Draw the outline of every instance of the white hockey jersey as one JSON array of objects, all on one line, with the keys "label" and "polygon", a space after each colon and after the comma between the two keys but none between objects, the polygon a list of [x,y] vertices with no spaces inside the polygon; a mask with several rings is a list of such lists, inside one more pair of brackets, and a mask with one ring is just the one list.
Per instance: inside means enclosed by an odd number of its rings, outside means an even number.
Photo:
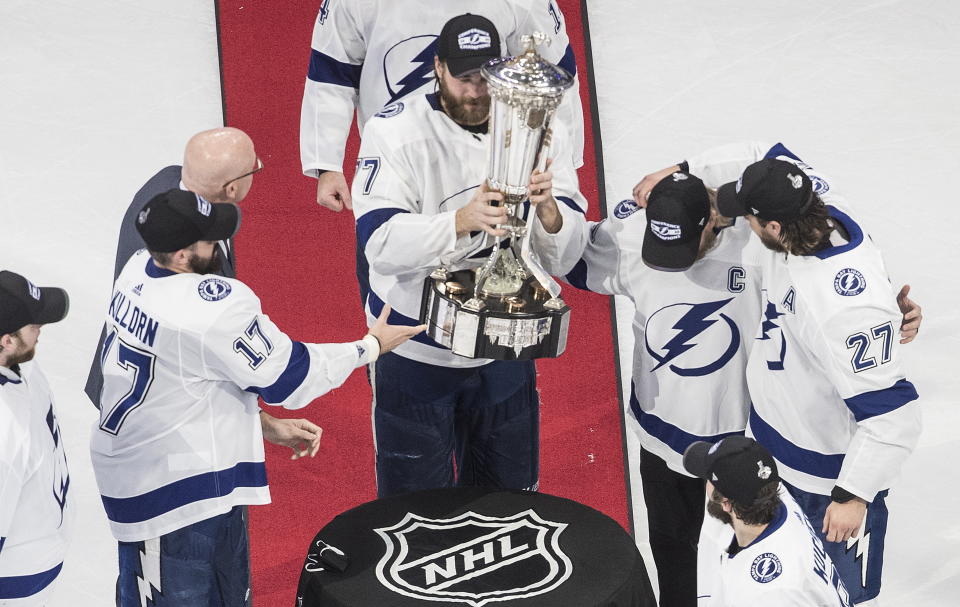
[{"label": "white hockey jersey", "polygon": [[748,366],[748,383],[754,406],[750,416],[749,432],[775,456],[782,479],[806,491],[828,495],[835,484],[870,502],[878,492],[889,487],[920,436],[920,415],[915,388],[906,378],[899,354],[898,330],[902,316],[878,247],[856,220],[826,177],[803,162],[782,145],[746,144],[721,148],[690,161],[690,171],[712,164],[714,172],[735,180],[746,166],[767,156],[793,162],[811,178],[814,188],[828,206],[829,214],[849,233],[849,242],[835,232],[831,247],[809,256],[783,255],[764,249],[762,262],[763,316]]},{"label": "white hockey jersey", "polygon": [[[418,325],[424,281],[441,264],[453,271],[481,266],[491,253],[494,239],[484,232],[458,238],[455,229],[455,212],[470,201],[485,178],[488,134],[466,131],[442,111],[436,94],[430,94],[395,103],[371,119],[366,128],[352,190],[358,245],[368,262],[370,291],[366,304],[368,324],[372,324],[386,302],[392,306],[390,323]],[[532,226],[532,244],[548,272],[562,273],[573,267],[583,247],[586,200],[579,191],[576,173],[568,154],[569,139],[562,124],[555,122],[552,155],[553,190],[564,221],[558,234],[548,235],[526,202],[522,214]],[[394,350],[398,354],[420,362],[449,367],[473,367],[491,362],[485,359],[470,359],[456,355],[422,333]]]},{"label": "white hockey jersey", "polygon": [[612,215],[600,223],[589,223],[590,238],[581,260],[566,277],[572,285],[598,293],[628,296],[636,307],[632,325],[635,339],[630,407],[639,424],[641,445],[664,460],[672,470],[686,475],[681,459],[686,448],[695,441],[715,442],[730,434],[743,434],[750,406],[745,376],[747,358],[760,312],[760,279],[755,257],[743,252],[754,241],[749,225],[742,218],[720,232],[715,246],[683,273],[653,270],[643,262],[641,252],[646,225],[645,213],[630,199],[617,204]]},{"label": "white hockey jersey", "polygon": [[780,491],[782,503],[774,519],[758,537],[746,547],[740,549],[732,532],[728,533],[729,545],[721,550],[719,571],[708,603],[714,607],[852,607],[848,594],[831,560],[804,514],[782,485]]},{"label": "white hockey jersey", "polygon": [[267,403],[295,410],[343,383],[354,369],[370,361],[366,343],[306,344],[290,340],[261,310],[259,299],[246,285],[235,279],[190,273],[176,274],[156,266],[145,249],[132,256],[117,279],[106,319],[108,328],[102,355],[104,382],[100,402],[100,418],[91,435],[92,459],[104,507],[117,540],[141,542],[230,510],[235,505],[269,503],[258,407],[258,395]]},{"label": "white hockey jersey", "polygon": [[[500,34],[502,51],[511,56],[522,52],[521,36],[538,31],[550,36],[551,44],[538,50],[547,59],[576,75],[576,63],[567,36],[564,17],[554,0],[441,0],[323,0],[314,28],[311,55],[302,104],[300,140],[302,168],[305,174],[315,176],[317,170],[342,171],[345,144],[356,108],[361,134],[368,119],[382,108],[397,101],[429,92],[434,85],[434,59],[437,39],[444,24],[453,17],[466,13],[481,14],[492,21]],[[583,143],[583,117],[578,85],[573,87],[561,105],[557,117],[572,133],[573,141],[570,150],[576,167],[582,165]]]},{"label": "white hockey jersey", "polygon": [[37,362],[31,361],[20,365],[20,374],[0,366],[0,604],[31,604],[51,588],[51,584],[60,572],[72,531],[73,511],[70,478],[61,434],[49,385]]}]

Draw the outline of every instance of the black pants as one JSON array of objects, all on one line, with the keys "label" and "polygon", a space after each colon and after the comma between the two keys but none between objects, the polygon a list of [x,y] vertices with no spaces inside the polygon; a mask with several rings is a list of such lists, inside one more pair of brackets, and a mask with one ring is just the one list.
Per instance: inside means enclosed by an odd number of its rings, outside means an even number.
[{"label": "black pants", "polygon": [[652,552],[657,569],[660,593],[659,607],[697,607],[697,547],[705,509],[705,484],[703,480],[689,477],[669,469],[664,460],[646,449],[641,449],[640,472],[645,504],[647,509],[649,534]]}]

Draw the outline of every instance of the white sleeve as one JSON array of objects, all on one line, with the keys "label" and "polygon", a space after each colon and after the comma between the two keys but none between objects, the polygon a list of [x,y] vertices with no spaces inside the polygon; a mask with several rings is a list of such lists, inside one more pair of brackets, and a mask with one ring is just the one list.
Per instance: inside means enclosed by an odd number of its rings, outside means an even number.
[{"label": "white sleeve", "polygon": [[421,214],[421,205],[412,177],[413,171],[402,152],[389,147],[391,131],[384,127],[386,121],[397,118],[373,118],[367,123],[361,144],[358,173],[353,182],[352,192],[358,244],[372,269],[380,274],[395,274],[432,269],[442,264],[440,256],[455,250],[458,240],[456,233],[456,210],[430,215]]},{"label": "white sleeve", "polygon": [[544,58],[560,66],[576,77],[574,84],[565,95],[557,112],[557,117],[571,132],[571,144],[569,151],[573,168],[580,168],[583,164],[584,130],[584,121],[575,56],[567,34],[565,18],[555,0],[524,0],[518,2],[516,10],[517,28],[506,36],[506,51],[508,55],[515,55],[523,52],[522,36],[538,31],[547,35],[551,43],[545,47],[541,46],[538,50]]},{"label": "white sleeve", "polygon": [[566,281],[577,288],[607,295],[630,295],[628,274],[635,264],[642,264],[641,251],[645,222],[644,213],[635,213],[623,219],[610,217],[599,222],[588,222],[584,228],[587,238],[582,257],[565,277]]},{"label": "white sleeve", "polygon": [[321,5],[313,33],[309,66],[301,108],[300,143],[302,169],[305,175],[317,176],[317,170],[343,171],[344,149],[357,104],[360,75],[366,52],[366,45],[361,31],[356,2],[333,0],[325,0]]},{"label": "white sleeve", "polygon": [[689,172],[702,180],[707,187],[715,189],[724,184],[738,180],[743,171],[751,164],[764,158],[774,147],[767,143],[754,141],[729,144],[717,147],[688,158]]},{"label": "white sleeve", "polygon": [[587,238],[585,214],[587,210],[587,201],[579,190],[579,184],[576,171],[573,166],[569,150],[570,140],[565,128],[561,123],[556,129],[555,146],[550,152],[553,162],[550,169],[553,174],[553,191],[562,219],[561,229],[555,234],[547,233],[534,212],[531,240],[531,244],[543,263],[545,270],[554,275],[560,276],[570,271],[578,261],[585,246]]},{"label": "white sleeve", "polygon": [[202,353],[208,376],[228,380],[250,392],[258,394],[266,403],[292,409],[302,408],[318,397],[341,385],[353,370],[370,362],[379,353],[364,340],[346,343],[307,344],[291,340],[262,312],[258,298],[241,283],[234,283],[234,291],[230,304],[203,336]]},{"label": "white sleeve", "polygon": [[[917,392],[911,382],[906,380],[898,352],[900,347],[898,333],[900,314],[896,309],[894,292],[881,280],[872,280],[871,289],[884,288],[890,291],[888,303],[876,295],[864,305],[844,308],[824,321],[820,328],[819,342],[824,345],[819,354],[821,364],[855,419],[857,426],[842,465],[837,485],[869,502],[873,500],[877,492],[889,487],[907,456],[911,453],[919,438],[921,423]],[[875,277],[868,275],[868,283]]]},{"label": "white sleeve", "polygon": [[[2,555],[2,542],[9,536],[24,482],[24,448],[22,437],[4,436],[4,444],[0,453],[0,555]],[[14,429],[12,423],[9,428],[2,429],[4,434]]]}]

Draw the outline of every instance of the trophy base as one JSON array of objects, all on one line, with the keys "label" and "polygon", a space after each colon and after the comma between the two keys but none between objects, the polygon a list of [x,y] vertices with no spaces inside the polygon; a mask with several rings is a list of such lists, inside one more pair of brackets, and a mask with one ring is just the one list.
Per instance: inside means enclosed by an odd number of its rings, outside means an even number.
[{"label": "trophy base", "polygon": [[456,354],[469,358],[487,358],[499,360],[523,360],[557,357],[565,351],[571,309],[559,299],[551,297],[532,276],[525,279],[518,293],[511,296],[474,298],[475,270],[448,272],[438,268],[425,282],[419,322],[427,325],[427,335]]}]

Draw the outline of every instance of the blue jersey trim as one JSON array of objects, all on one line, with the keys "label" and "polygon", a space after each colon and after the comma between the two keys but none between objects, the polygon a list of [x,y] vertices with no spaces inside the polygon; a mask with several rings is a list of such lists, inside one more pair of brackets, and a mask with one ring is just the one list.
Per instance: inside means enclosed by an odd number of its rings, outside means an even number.
[{"label": "blue jersey trim", "polygon": [[0,375],[0,386],[1,386],[8,383],[16,385],[22,383],[22,380],[16,380],[8,378],[4,375]]},{"label": "blue jersey trim", "polygon": [[844,213],[831,205],[826,205],[827,210],[829,215],[844,227],[850,238],[849,242],[843,245],[829,247],[812,254],[820,259],[825,259],[851,250],[862,244],[864,235],[863,231],[860,227],[854,220]]},{"label": "blue jersey trim", "polygon": [[6,540],[6,537],[0,537],[0,552],[2,552],[4,544]]},{"label": "blue jersey trim", "polygon": [[857,422],[890,412],[918,398],[918,394],[912,383],[904,378],[888,388],[876,391],[866,392],[844,400]]},{"label": "blue jersey trim", "polygon": [[774,159],[779,156],[786,156],[802,163],[802,160],[782,144],[778,142],[765,153],[764,159]]},{"label": "blue jersey trim", "polygon": [[145,268],[145,273],[152,278],[161,278],[175,275],[176,272],[157,266],[151,256],[147,261]]},{"label": "blue jersey trim", "polygon": [[409,211],[398,208],[380,208],[368,212],[363,215],[357,220],[356,225],[357,241],[361,251],[364,251],[367,243],[377,229],[395,215],[403,213],[409,213]]},{"label": "blue jersey trim", "polygon": [[573,199],[563,196],[556,196],[555,198],[559,201],[564,203],[567,206],[573,210],[581,214],[585,214],[585,211],[576,204]]},{"label": "blue jersey trim", "polygon": [[443,110],[437,93],[429,93],[425,95],[425,96],[431,108],[434,110],[443,112]]},{"label": "blue jersey trim", "polygon": [[775,458],[786,465],[798,471],[814,476],[826,479],[835,480],[839,477],[845,454],[824,454],[797,446],[784,437],[759,416],[755,408],[751,405],[749,423],[752,434],[759,443],[766,447]]},{"label": "blue jersey trim", "polygon": [[682,455],[689,446],[695,442],[700,441],[715,443],[729,436],[738,435],[743,435],[743,431],[728,432],[710,436],[701,436],[690,433],[650,413],[643,411],[635,394],[635,390],[632,385],[631,390],[630,406],[641,427],[650,435],[664,443],[677,453]]},{"label": "blue jersey trim", "polygon": [[258,394],[266,403],[276,404],[285,400],[298,388],[302,385],[310,369],[310,357],[309,352],[304,344],[293,340],[291,354],[287,366],[277,379],[270,386],[262,387],[247,387],[246,391]]},{"label": "blue jersey trim", "polygon": [[308,78],[316,82],[336,85],[359,89],[362,66],[341,62],[318,51],[312,49],[308,72]]},{"label": "blue jersey trim", "polygon": [[[399,313],[395,309],[391,309],[388,319],[389,324],[408,326],[418,326],[421,324],[419,320],[411,318]],[[379,317],[384,305],[384,301],[378,297],[371,289],[367,296],[367,302],[369,306],[371,314],[375,317]],[[425,335],[425,333],[421,333],[411,338],[410,340],[445,350],[449,350],[448,349]]]},{"label": "blue jersey trim", "polygon": [[728,552],[728,555],[731,560],[744,550],[754,545],[773,534],[777,530],[783,526],[787,519],[788,515],[788,511],[785,504],[781,501],[777,508],[776,512],[772,521],[767,526],[764,531],[746,546],[742,547],[740,552],[730,555]]},{"label": "blue jersey trim", "polygon": [[569,273],[565,277],[566,282],[579,289],[583,290],[590,291],[587,282],[588,267],[585,259],[580,259]]},{"label": "blue jersey trim", "polygon": [[570,73],[571,75],[576,76],[577,70],[575,56],[572,45],[568,44],[563,56],[559,62],[558,65]]},{"label": "blue jersey trim", "polygon": [[15,599],[26,598],[36,594],[41,591],[54,581],[61,571],[62,562],[49,570],[40,573],[29,575],[5,577],[0,577],[0,599]]},{"label": "blue jersey trim", "polygon": [[116,523],[141,523],[191,503],[229,495],[238,487],[267,487],[266,469],[263,462],[241,462],[231,468],[204,473],[176,481],[143,494],[127,498],[101,497],[108,519]]}]

